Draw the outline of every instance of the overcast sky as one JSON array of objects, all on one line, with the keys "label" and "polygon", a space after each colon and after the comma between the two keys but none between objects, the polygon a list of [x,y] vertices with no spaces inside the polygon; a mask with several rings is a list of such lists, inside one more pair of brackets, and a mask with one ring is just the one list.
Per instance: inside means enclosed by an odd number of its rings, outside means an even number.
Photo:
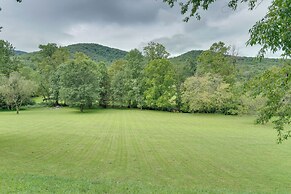
[{"label": "overcast sky", "polygon": [[0,25],[4,27],[0,35],[0,39],[5,39],[12,43],[16,49],[30,52],[38,50],[38,44],[55,43],[63,46],[75,43],[96,43],[128,51],[134,48],[142,49],[148,42],[153,41],[164,44],[173,57],[174,56],[195,49],[208,49],[213,42],[222,41],[229,45],[234,45],[238,48],[240,56],[256,56],[259,47],[246,47],[245,44],[249,36],[248,31],[255,22],[262,18],[266,13],[270,0],[263,1],[254,11],[250,11],[244,6],[240,6],[237,11],[230,10],[227,6],[227,1],[223,0],[219,0],[211,6],[208,11],[202,13],[202,18],[199,22],[193,17],[188,23],[182,22],[183,18],[178,7],[171,8],[160,0],[25,0],[21,3],[16,3],[16,0],[0,0],[0,5],[3,9],[0,13]]}]

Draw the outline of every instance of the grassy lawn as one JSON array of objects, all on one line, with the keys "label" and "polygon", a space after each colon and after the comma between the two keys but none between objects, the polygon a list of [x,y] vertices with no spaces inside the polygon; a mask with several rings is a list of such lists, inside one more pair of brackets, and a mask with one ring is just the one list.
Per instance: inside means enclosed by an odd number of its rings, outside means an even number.
[{"label": "grassy lawn", "polygon": [[93,193],[281,193],[291,193],[291,139],[280,146],[276,144],[276,134],[270,125],[254,125],[254,117],[247,117],[172,113],[134,110],[101,110],[89,111],[83,114],[74,109],[65,108],[59,109],[43,108],[24,111],[17,115],[13,112],[0,112],[0,193],[78,193],[82,192]]}]

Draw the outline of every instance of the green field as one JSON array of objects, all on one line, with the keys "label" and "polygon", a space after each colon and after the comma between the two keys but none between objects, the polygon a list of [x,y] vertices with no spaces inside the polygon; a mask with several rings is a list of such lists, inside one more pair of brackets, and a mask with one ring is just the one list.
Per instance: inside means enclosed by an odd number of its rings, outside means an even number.
[{"label": "green field", "polygon": [[82,192],[93,193],[281,193],[291,193],[291,139],[281,145],[276,144],[276,134],[271,125],[254,125],[254,117],[248,117],[174,113],[132,110],[94,110],[81,114],[78,110],[66,108],[58,109],[48,108],[25,110],[18,115],[13,112],[0,112],[0,193],[78,193]]}]

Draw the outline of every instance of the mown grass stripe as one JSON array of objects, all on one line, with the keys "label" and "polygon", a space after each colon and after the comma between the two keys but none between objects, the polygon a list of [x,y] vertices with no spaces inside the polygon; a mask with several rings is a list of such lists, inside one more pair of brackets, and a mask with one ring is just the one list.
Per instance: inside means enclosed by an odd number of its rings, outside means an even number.
[{"label": "mown grass stripe", "polygon": [[[44,108],[24,111],[18,115],[8,112],[0,112],[0,192],[9,193],[14,191],[25,192],[62,192],[66,191],[74,193],[84,192],[119,193],[137,192],[148,193],[285,193],[291,193],[290,179],[291,175],[291,156],[290,141],[280,145],[275,144],[276,137],[271,125],[254,125],[254,117],[231,117],[220,115],[187,114],[134,110],[94,110],[81,114],[78,110],[66,108],[58,109],[48,109]],[[46,183],[52,184],[49,188]]]}]

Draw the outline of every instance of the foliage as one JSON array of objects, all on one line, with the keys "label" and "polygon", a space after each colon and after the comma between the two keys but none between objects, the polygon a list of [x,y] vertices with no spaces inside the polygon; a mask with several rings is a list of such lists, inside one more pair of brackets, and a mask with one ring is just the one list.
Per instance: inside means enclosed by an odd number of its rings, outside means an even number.
[{"label": "foliage", "polygon": [[147,64],[144,71],[144,77],[145,89],[144,93],[145,101],[145,105],[149,108],[167,110],[174,109],[176,106],[176,100],[177,96],[176,85],[175,74],[173,66],[168,59],[156,59]]},{"label": "foliage", "polygon": [[227,55],[230,49],[231,48],[227,46],[222,42],[217,42],[219,43],[214,43],[210,48],[210,49],[203,52],[201,54],[197,59],[197,68],[196,72],[198,75],[202,75],[206,73],[217,74],[223,77],[224,80],[229,83],[234,83],[237,71],[235,64],[233,64],[231,58]]},{"label": "foliage", "polygon": [[113,106],[126,107],[130,107],[135,108],[140,107],[141,109],[143,102],[143,78],[144,62],[144,58],[141,52],[136,49],[132,50],[126,55],[125,60],[119,60],[113,63],[109,68],[109,72],[111,83],[111,102]]},{"label": "foliage", "polygon": [[7,106],[14,107],[16,108],[17,114],[19,114],[19,110],[25,100],[29,99],[32,95],[36,88],[35,83],[22,77],[18,72],[12,72],[9,76],[8,78],[4,77],[2,77],[0,84],[0,93],[4,98],[7,105]]},{"label": "foliage", "polygon": [[162,44],[153,42],[151,42],[142,50],[144,50],[144,54],[148,61],[151,61],[157,59],[167,59],[170,55],[166,50],[166,49]]},{"label": "foliage", "polygon": [[291,130],[288,130],[288,125],[290,128],[291,120],[291,78],[290,74],[291,70],[291,64],[286,64],[281,67],[274,67],[250,81],[249,86],[253,92],[253,96],[261,95],[267,99],[266,104],[261,110],[257,122],[263,124],[271,121],[275,124],[275,128],[278,133],[278,142],[280,143],[284,140],[291,136]]},{"label": "foliage", "polygon": [[269,7],[268,12],[264,18],[256,23],[250,30],[250,34],[251,36],[248,42],[249,45],[254,45],[258,44],[262,46],[259,53],[259,57],[263,57],[269,48],[273,52],[282,51],[284,56],[291,56],[291,31],[290,27],[291,23],[291,19],[290,15],[291,11],[291,0],[273,0],[271,6]]},{"label": "foliage", "polygon": [[143,104],[143,79],[144,69],[145,65],[144,58],[141,52],[136,49],[134,49],[129,52],[126,57],[127,62],[124,69],[126,77],[125,81],[128,89],[127,93],[127,97],[126,99],[128,102],[128,106],[131,107],[139,107],[141,108]]},{"label": "foliage", "polygon": [[0,40],[0,74],[4,74],[5,76],[9,76],[10,73],[17,70],[18,66],[17,67],[17,62],[15,58],[13,58],[14,54],[14,47],[8,41]]},{"label": "foliage", "polygon": [[37,64],[38,62],[39,81],[40,89],[40,93],[44,98],[45,99],[50,100],[54,100],[55,105],[59,104],[60,77],[57,73],[57,70],[59,66],[69,60],[69,53],[67,49],[62,47],[58,47],[55,43],[50,43],[46,45],[40,45],[39,47],[40,49],[38,58],[36,58]]},{"label": "foliage", "polygon": [[67,64],[60,66],[58,71],[60,75],[60,82],[61,84],[60,93],[63,99],[70,105],[79,106],[82,113],[86,106],[92,106],[92,104],[97,103],[99,104],[102,88],[101,84],[102,82],[102,78],[98,64],[93,61],[86,56],[82,53],[76,53],[74,59]]},{"label": "foliage", "polygon": [[110,99],[109,98],[110,82],[107,68],[105,63],[101,62],[100,62],[96,65],[98,66],[97,68],[99,72],[101,77],[100,88],[100,98],[99,105],[104,108],[106,108],[109,104]]},{"label": "foliage", "polygon": [[126,85],[126,81],[127,77],[126,77],[124,69],[127,63],[127,61],[125,60],[117,60],[109,67],[108,72],[110,79],[110,97],[111,105],[113,106],[117,106],[122,107],[127,106],[126,97],[126,92],[128,89],[128,87]]},{"label": "foliage", "polygon": [[176,74],[177,74],[178,78],[181,82],[185,81],[186,78],[192,76],[196,73],[197,67],[197,60],[198,56],[200,56],[203,51],[201,50],[192,50],[176,57],[171,58],[169,59],[174,66]]},{"label": "foliage", "polygon": [[232,94],[229,90],[229,84],[226,83],[221,76],[213,74],[206,74],[202,76],[193,76],[187,79],[183,85],[182,94],[182,101],[184,105],[183,111],[189,112],[212,113],[222,112],[226,113],[228,108],[228,104],[232,98]]},{"label": "foliage", "polygon": [[[198,19],[202,18],[201,17],[199,13],[199,10],[206,10],[209,8],[210,4],[214,3],[217,0],[187,0],[186,2],[181,0],[178,1],[178,2],[181,8],[181,14],[188,14],[186,13],[191,12],[183,20],[187,22],[191,17],[195,16]],[[246,2],[248,3],[249,9],[253,9],[257,3],[257,0],[229,0],[228,7],[229,7],[235,10],[237,7],[239,2],[243,3]],[[172,8],[178,0],[164,0],[162,1],[168,3]]]}]

